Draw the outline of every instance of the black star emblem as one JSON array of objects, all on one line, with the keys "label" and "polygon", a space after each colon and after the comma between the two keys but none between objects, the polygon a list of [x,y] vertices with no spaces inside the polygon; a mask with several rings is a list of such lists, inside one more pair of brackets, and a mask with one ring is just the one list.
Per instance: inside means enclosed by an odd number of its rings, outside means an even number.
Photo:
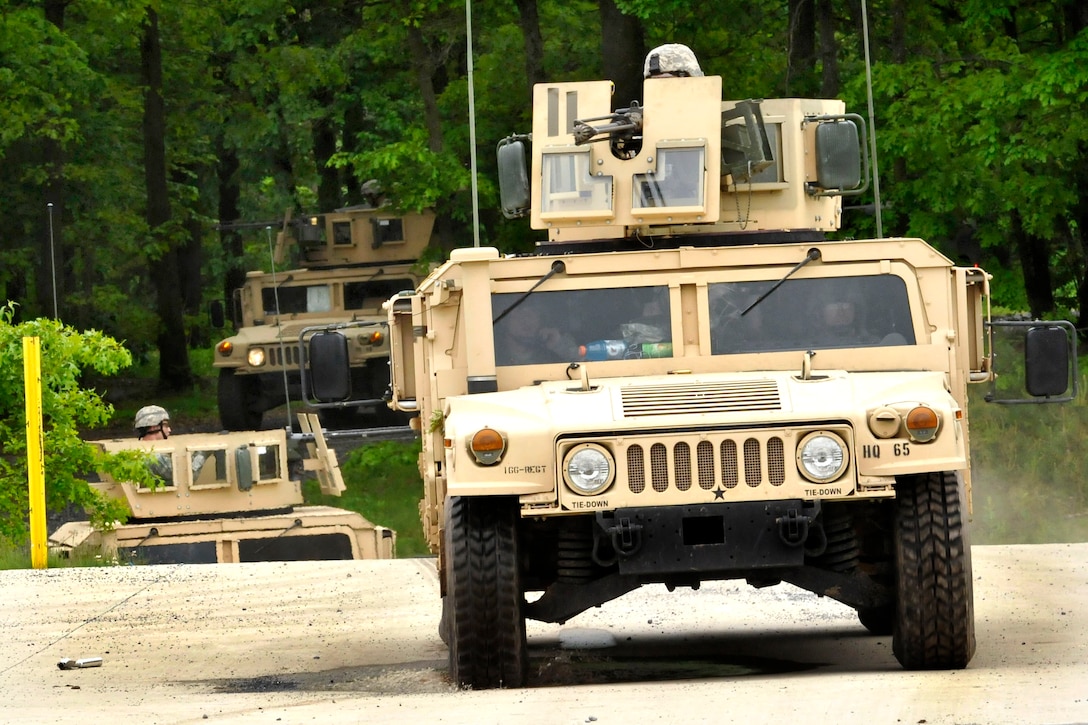
[{"label": "black star emblem", "polygon": [[723,499],[724,495],[724,490],[720,486],[713,490],[715,500]]}]

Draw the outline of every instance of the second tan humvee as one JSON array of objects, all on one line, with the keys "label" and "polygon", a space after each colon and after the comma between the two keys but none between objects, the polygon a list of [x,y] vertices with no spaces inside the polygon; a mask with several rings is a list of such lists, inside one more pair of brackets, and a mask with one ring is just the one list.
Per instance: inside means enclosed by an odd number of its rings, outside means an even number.
[{"label": "second tan humvee", "polygon": [[[300,474],[307,470],[317,477],[322,493],[338,496],[345,489],[335,451],[328,446],[315,414],[299,415],[302,432],[289,442],[286,430],[183,434],[156,441],[113,439],[94,442],[106,451],[146,450],[157,485],[145,486],[104,476],[92,485],[106,495],[126,501],[131,513],[129,520],[107,531],[96,530],[86,520],[66,523],[50,536],[50,547],[58,552],[91,551],[106,558],[143,563],[228,563],[264,561],[395,558],[395,531],[372,523],[359,513],[329,506],[303,506]],[[293,452],[300,444],[306,454],[296,459]]]}]

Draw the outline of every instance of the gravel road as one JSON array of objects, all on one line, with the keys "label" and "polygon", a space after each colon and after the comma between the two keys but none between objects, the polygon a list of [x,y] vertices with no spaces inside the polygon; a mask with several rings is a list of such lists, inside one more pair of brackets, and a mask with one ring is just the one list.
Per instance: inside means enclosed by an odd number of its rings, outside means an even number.
[{"label": "gravel road", "polygon": [[[904,672],[894,663],[889,638],[869,636],[850,609],[786,585],[756,591],[740,582],[709,583],[697,591],[647,587],[560,625],[529,624],[531,687],[521,690],[477,692],[454,691],[445,676],[446,650],[437,636],[438,584],[431,559],[154,566],[0,572],[0,693],[0,722],[265,723],[510,723],[754,722],[901,723],[1088,723],[1088,544],[973,548],[979,650],[969,669],[955,672]],[[101,667],[60,671],[59,660],[101,656]]]}]

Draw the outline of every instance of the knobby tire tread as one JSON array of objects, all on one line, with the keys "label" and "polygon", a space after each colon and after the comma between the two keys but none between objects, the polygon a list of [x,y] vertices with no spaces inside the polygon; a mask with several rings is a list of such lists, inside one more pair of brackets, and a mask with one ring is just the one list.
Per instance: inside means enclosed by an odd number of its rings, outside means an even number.
[{"label": "knobby tire tread", "polygon": [[896,542],[897,602],[893,641],[893,653],[905,669],[960,669],[966,667],[975,651],[972,578],[970,554],[957,477],[951,471],[905,477],[897,483]]},{"label": "knobby tire tread", "polygon": [[485,689],[504,687],[522,687],[525,683],[528,660],[518,561],[515,502],[505,499],[453,497],[448,503],[447,540],[449,586],[447,590],[448,605],[452,607],[448,630],[451,674],[458,686]]}]

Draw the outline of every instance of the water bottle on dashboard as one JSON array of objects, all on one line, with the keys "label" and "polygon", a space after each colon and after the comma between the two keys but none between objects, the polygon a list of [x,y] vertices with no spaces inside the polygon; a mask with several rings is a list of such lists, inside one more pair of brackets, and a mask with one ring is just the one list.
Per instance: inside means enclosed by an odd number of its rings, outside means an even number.
[{"label": "water bottle on dashboard", "polygon": [[587,361],[598,361],[623,359],[627,350],[627,344],[622,340],[598,340],[579,346],[579,354],[582,360]]}]

